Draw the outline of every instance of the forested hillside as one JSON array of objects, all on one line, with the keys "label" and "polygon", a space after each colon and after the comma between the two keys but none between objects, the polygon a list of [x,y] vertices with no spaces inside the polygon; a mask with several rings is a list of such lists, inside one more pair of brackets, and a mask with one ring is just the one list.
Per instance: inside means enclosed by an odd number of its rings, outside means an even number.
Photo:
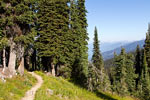
[{"label": "forested hillside", "polygon": [[[83,97],[84,93],[76,96],[86,98],[82,100],[87,100],[90,98],[94,100],[91,96],[95,96],[97,92],[108,93],[116,94],[123,98],[127,96],[130,97],[138,98],[142,100],[150,100],[150,34],[150,24],[149,26],[145,41],[143,49],[137,46],[135,57],[133,54],[127,54],[124,48],[121,49],[121,52],[118,56],[114,51],[114,57],[113,66],[108,70],[104,68],[104,64],[103,57],[100,50],[100,45],[98,35],[98,30],[95,26],[94,34],[93,53],[91,61],[88,61],[88,47],[87,47],[89,38],[87,31],[88,24],[87,23],[87,11],[85,5],[86,0],[0,0],[0,62],[1,66],[0,71],[0,78],[5,84],[6,78],[12,78],[12,80],[17,76],[21,77],[25,77],[24,70],[31,71],[40,71],[50,75],[53,79],[48,79],[48,81],[55,81],[55,77],[62,77],[70,81],[74,84],[85,89],[85,93],[89,93],[90,95]],[[66,84],[70,84],[71,83],[63,82]],[[73,96],[77,95],[72,92]],[[56,88],[59,89],[60,85]],[[97,96],[97,100],[100,100]]]}]

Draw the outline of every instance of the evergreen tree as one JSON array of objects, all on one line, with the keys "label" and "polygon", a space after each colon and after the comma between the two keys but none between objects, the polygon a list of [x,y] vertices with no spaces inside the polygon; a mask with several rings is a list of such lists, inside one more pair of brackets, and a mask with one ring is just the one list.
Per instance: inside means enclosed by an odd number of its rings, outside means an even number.
[{"label": "evergreen tree", "polygon": [[138,74],[140,77],[141,71],[141,51],[139,45],[137,45],[136,51],[135,64],[135,70],[136,68],[135,73]]},{"label": "evergreen tree", "polygon": [[77,26],[78,24],[78,28],[75,29],[77,29],[76,31],[78,36],[80,36],[80,38],[77,38],[78,42],[77,45],[78,43],[77,51],[75,52],[78,52],[75,57],[75,60],[73,66],[72,77],[76,79],[74,80],[78,80],[80,81],[79,83],[85,86],[87,85],[84,83],[87,83],[88,71],[88,49],[87,45],[88,45],[87,39],[88,41],[87,26],[86,12],[87,13],[85,6],[85,0],[77,0],[77,8],[76,6],[77,10],[76,13],[78,17],[76,17],[78,20],[76,24]]},{"label": "evergreen tree", "polygon": [[148,66],[146,59],[146,54],[145,50],[143,50],[142,65],[142,71],[140,79],[138,86],[139,92],[138,90],[139,96],[140,98],[144,100],[149,100],[150,98],[150,86],[149,82],[150,84],[149,77],[148,67],[147,64]]},{"label": "evergreen tree", "polygon": [[[149,26],[148,33],[146,34],[146,38],[144,47],[146,55],[147,65],[148,63],[148,70],[150,66],[150,23]],[[149,70],[149,72],[150,72],[150,71]]]},{"label": "evergreen tree", "polygon": [[139,79],[140,79],[141,73],[141,69],[142,71],[141,66],[141,51],[139,45],[137,45],[136,52],[135,61],[134,66],[135,64],[135,74],[139,75],[138,76],[136,80],[136,87],[137,87]]},{"label": "evergreen tree", "polygon": [[127,72],[126,77],[126,82],[128,89],[128,91],[130,95],[134,95],[136,92],[136,82],[137,74],[135,74],[134,60],[134,58],[132,54],[127,54],[126,59],[126,74]]},{"label": "evergreen tree", "polygon": [[95,91],[99,88],[97,88],[99,84],[98,85],[97,78],[98,80],[98,75],[97,68],[91,63],[89,63],[88,70],[88,87],[87,87],[89,91]]},{"label": "evergreen tree", "polygon": [[72,65],[72,70],[71,77],[78,80],[81,80],[81,75],[82,74],[83,76],[82,77],[86,78],[85,77],[84,74],[83,74],[82,73],[82,68],[83,70],[82,65],[79,64],[81,63],[80,60],[81,53],[80,50],[81,52],[81,47],[82,43],[81,38],[82,38],[80,30],[81,30],[81,24],[79,23],[79,19],[78,12],[79,12],[77,8],[77,4],[76,0],[72,0],[71,2],[70,9],[70,29],[72,36],[73,46],[72,44],[74,52],[73,54],[74,60],[74,61]]},{"label": "evergreen tree", "polygon": [[93,66],[95,66],[97,73],[96,71],[97,75],[95,76],[97,76],[96,80],[97,84],[98,84],[97,89],[100,89],[104,91],[108,90],[108,89],[110,85],[110,84],[107,74],[106,74],[104,69],[104,65],[103,62],[104,64],[103,60],[100,50],[98,37],[97,28],[95,27],[94,35],[93,52],[92,60]]},{"label": "evergreen tree", "polygon": [[115,90],[118,94],[123,95],[125,95],[126,94],[128,90],[126,82],[126,73],[127,75],[126,68],[126,55],[125,50],[123,47],[119,56],[115,57],[115,77],[113,85],[114,83],[115,85]]},{"label": "evergreen tree", "polygon": [[[110,91],[110,82],[109,77],[105,74],[107,73],[104,73],[100,75],[100,73],[99,69],[98,69],[91,63],[89,63],[88,70],[88,88],[87,86],[88,90],[93,91],[99,91],[99,90],[103,91],[107,92],[105,91]],[[104,77],[102,81],[101,79],[102,75]]]},{"label": "evergreen tree", "polygon": [[[51,40],[52,37],[54,37],[53,34],[56,35],[54,31],[50,31],[53,29],[55,29],[55,26],[51,24],[53,24],[53,22],[56,26],[56,22],[54,21],[56,14],[55,5],[54,1],[51,0],[51,1],[40,0],[38,3],[38,14],[37,12],[38,24],[37,22],[38,26],[37,25],[38,29],[38,33],[39,37],[37,39],[36,43],[36,47],[38,51],[38,56],[40,56],[45,63],[43,63],[43,65],[47,71],[50,71],[50,61],[51,61],[49,56],[52,56],[53,53],[53,57],[54,56],[56,52],[55,51],[55,46],[54,48],[53,45],[54,44],[55,44],[54,46],[56,45],[56,43],[54,41],[54,39]],[[54,17],[51,16],[53,15]]]},{"label": "evergreen tree", "polygon": [[116,73],[114,65],[112,68],[111,66],[110,73],[110,78],[111,86],[110,86],[112,94],[116,92],[116,86],[117,88],[115,81],[115,71]]},{"label": "evergreen tree", "polygon": [[6,63],[7,58],[6,55],[6,48],[8,45],[8,40],[1,32],[0,35],[0,50],[4,51],[2,53],[2,60],[3,70],[3,74],[5,72],[7,64],[6,66]]},{"label": "evergreen tree", "polygon": [[114,87],[112,88],[114,92],[115,90],[118,94],[123,95],[135,95],[136,91],[136,81],[137,75],[135,74],[134,59],[133,55],[131,54],[127,54],[126,55],[125,50],[123,47],[119,56],[116,55],[116,53],[114,58],[115,60],[115,68],[113,72],[114,72],[114,74],[113,83],[112,83]]},{"label": "evergreen tree", "polygon": [[104,74],[103,85],[102,86],[104,87],[101,87],[104,92],[109,91],[111,91],[111,86],[110,79],[107,73],[106,74],[106,70]]},{"label": "evergreen tree", "polygon": [[98,36],[97,29],[95,26],[94,40],[93,48],[94,46],[93,51],[92,62],[95,67],[100,70],[104,70],[104,67],[102,55],[101,56],[99,45]]},{"label": "evergreen tree", "polygon": [[81,43],[80,48],[80,52],[79,50],[80,54],[80,57],[76,59],[79,59],[79,65],[82,72],[81,71],[83,78],[86,77],[87,79],[88,71],[88,46],[87,48],[88,43],[89,42],[87,42],[89,38],[88,39],[87,26],[88,26],[87,21],[86,14],[87,12],[85,6],[85,0],[77,0],[77,6],[79,19],[79,23],[81,27],[80,28],[80,37],[81,35],[80,41]]},{"label": "evergreen tree", "polygon": [[80,58],[81,54],[80,56],[81,52],[80,54],[81,49],[81,45],[82,43],[81,38],[82,38],[81,34],[80,30],[81,32],[81,24],[79,22],[79,18],[78,14],[79,10],[77,8],[77,4],[76,0],[72,0],[71,2],[70,9],[70,27],[71,35],[72,39],[71,37],[72,42],[70,43],[72,46],[74,61],[76,60],[74,59]]},{"label": "evergreen tree", "polygon": [[[70,42],[69,38],[71,37],[69,33],[69,11],[68,0],[50,0],[48,1],[42,0],[39,2],[38,13],[38,24],[39,36],[36,45],[38,52],[39,56],[42,57],[42,61],[44,62],[47,61],[47,65],[46,63],[47,68],[46,68],[47,70],[52,72],[53,76],[55,76],[56,65],[64,65],[68,63],[67,60],[70,56],[70,50],[68,47],[68,46]],[[44,63],[43,64],[44,66]]]},{"label": "evergreen tree", "polygon": [[32,26],[35,19],[35,16],[31,6],[34,2],[34,0],[26,1],[28,0],[20,0],[22,1],[14,0],[10,0],[12,1],[6,0],[1,0],[0,3],[0,21],[1,33],[4,34],[7,39],[9,43],[10,50],[9,55],[9,60],[8,67],[12,75],[15,75],[16,70],[15,72],[16,62],[17,58],[18,58],[20,63],[19,66],[19,71],[22,75],[24,71],[24,49],[26,44],[30,43],[33,38]]},{"label": "evergreen tree", "polygon": [[116,53],[117,52],[114,52],[113,65],[115,66],[111,66],[113,67],[109,70],[111,71],[110,75],[111,87],[112,93],[117,92],[116,89],[117,89],[116,82],[116,75],[115,77],[116,73],[116,65],[119,57],[118,56]]}]

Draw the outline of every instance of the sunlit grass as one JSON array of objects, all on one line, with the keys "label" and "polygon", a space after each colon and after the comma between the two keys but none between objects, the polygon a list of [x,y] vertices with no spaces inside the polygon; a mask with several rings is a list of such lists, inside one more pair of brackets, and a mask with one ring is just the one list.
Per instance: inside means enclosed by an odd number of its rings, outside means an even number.
[{"label": "sunlit grass", "polygon": [[26,91],[30,89],[37,81],[34,77],[26,72],[25,71],[25,75],[23,76],[18,75],[12,78],[13,79],[8,79],[7,78],[6,83],[3,83],[1,80],[0,83],[0,100],[19,100],[24,96]]},{"label": "sunlit grass", "polygon": [[[100,92],[101,95],[94,93],[92,93],[86,90],[81,88],[82,87],[79,87],[72,83],[67,81],[62,78],[55,77],[49,76],[46,75],[40,72],[35,72],[38,74],[43,77],[44,82],[41,88],[40,88],[36,94],[35,99],[36,100],[133,100],[132,98],[128,97],[122,98],[116,95],[112,95],[109,93],[102,93]],[[52,95],[47,92],[47,89],[49,89],[53,91],[53,94]]]}]

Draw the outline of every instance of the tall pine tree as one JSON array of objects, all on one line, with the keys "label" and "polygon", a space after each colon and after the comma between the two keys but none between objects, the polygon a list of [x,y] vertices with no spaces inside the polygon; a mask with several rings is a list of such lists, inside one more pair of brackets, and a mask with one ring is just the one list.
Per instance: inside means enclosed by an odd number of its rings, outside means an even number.
[{"label": "tall pine tree", "polygon": [[140,46],[138,44],[136,50],[135,64],[135,69],[136,67],[135,73],[139,75],[140,77],[141,71],[141,53]]},{"label": "tall pine tree", "polygon": [[139,79],[140,79],[142,67],[141,69],[141,51],[139,45],[137,45],[136,52],[135,61],[134,66],[135,64],[135,74],[139,75],[138,76],[136,80],[136,87],[137,87]]},{"label": "tall pine tree", "polygon": [[[47,66],[46,67],[47,71],[51,71],[51,72],[54,77],[56,73],[55,71],[57,67],[57,65],[64,65],[68,63],[68,59],[70,56],[70,48],[68,48],[69,42],[70,44],[70,40],[69,38],[71,37],[69,33],[69,11],[68,0],[50,0],[48,1],[42,0],[39,2],[38,13],[38,24],[39,36],[37,40],[36,46],[38,51],[39,56],[42,58],[43,65]],[[45,65],[45,61],[47,62],[46,65]]]},{"label": "tall pine tree", "polygon": [[94,37],[94,41],[93,48],[94,46],[93,51],[92,62],[95,67],[100,70],[104,70],[103,58],[102,57],[99,46],[100,46],[98,38],[97,28],[95,27]]},{"label": "tall pine tree", "polygon": [[18,58],[20,63],[19,64],[19,69],[18,69],[21,74],[23,74],[24,70],[24,53],[25,45],[30,43],[33,39],[33,37],[34,37],[32,33],[33,33],[31,28],[34,23],[35,17],[34,13],[32,9],[34,1],[35,0],[26,1],[28,0],[20,0],[22,1],[14,0],[10,0],[12,1],[6,0],[1,0],[0,3],[0,19],[1,34],[4,34],[7,39],[9,44],[8,44],[10,48],[9,57],[8,67],[12,75],[15,75],[16,70],[15,72],[16,62],[17,58]]},{"label": "tall pine tree", "polygon": [[[146,38],[144,47],[146,55],[147,65],[148,63],[148,68],[150,68],[150,25],[149,23],[148,31],[146,35]],[[149,70],[149,72],[150,72],[150,71]]]},{"label": "tall pine tree", "polygon": [[[77,47],[78,45],[77,50],[75,56],[75,61],[73,65],[72,77],[76,79],[74,80],[78,80],[80,81],[79,83],[84,85],[85,86],[86,86],[88,74],[88,47],[87,48],[88,43],[87,40],[88,42],[87,26],[86,12],[87,13],[85,6],[85,0],[77,0],[76,7],[77,10],[74,12],[78,15],[76,17],[78,21],[77,20],[76,26],[77,24],[77,28],[75,29],[76,33],[75,31],[76,37],[78,34],[79,38],[78,36],[76,40],[77,44]],[[71,19],[73,22],[74,18],[73,17],[73,20]]]},{"label": "tall pine tree", "polygon": [[149,85],[150,82],[148,68],[148,66],[146,58],[146,52],[147,51],[143,50],[142,63],[142,71],[138,85],[138,94],[139,98],[141,98],[143,100],[149,100],[150,98],[150,83]]},{"label": "tall pine tree", "polygon": [[127,54],[126,57],[126,74],[127,72],[126,77],[126,82],[128,90],[128,93],[131,95],[135,95],[136,91],[136,82],[137,74],[135,74],[134,60],[134,56],[131,54]]},{"label": "tall pine tree", "polygon": [[94,67],[96,68],[96,72],[94,73],[93,74],[97,73],[96,74],[96,81],[98,85],[96,86],[98,90],[99,89],[100,89],[104,91],[108,90],[110,83],[108,77],[105,72],[104,68],[104,64],[102,56],[100,51],[100,47],[98,46],[100,46],[98,38],[98,34],[96,26],[95,28],[94,35],[94,39],[93,48],[94,46],[93,51],[92,62]]},{"label": "tall pine tree", "polygon": [[128,91],[126,80],[126,73],[127,75],[126,66],[126,55],[125,50],[123,47],[119,56],[115,56],[115,75],[114,73],[115,76],[113,85],[114,83],[115,87],[115,90],[118,94],[123,95],[125,95]]}]

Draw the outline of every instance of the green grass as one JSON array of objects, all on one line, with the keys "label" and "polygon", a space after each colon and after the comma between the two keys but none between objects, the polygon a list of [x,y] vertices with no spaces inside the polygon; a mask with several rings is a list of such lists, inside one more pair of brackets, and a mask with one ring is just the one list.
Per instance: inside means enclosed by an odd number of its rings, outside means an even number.
[{"label": "green grass", "polygon": [[23,76],[19,76],[19,75],[12,78],[13,79],[8,79],[7,78],[6,83],[3,83],[0,79],[0,100],[19,100],[24,96],[26,91],[30,89],[37,81],[34,77],[26,72],[25,71],[25,75]]},{"label": "green grass", "polygon": [[114,94],[113,95],[110,93],[106,93],[100,92],[95,94],[98,94],[96,95],[104,99],[105,100],[140,100],[136,98],[126,97],[119,97],[118,95]]},{"label": "green grass", "polygon": [[[121,98],[120,97],[116,95],[112,95],[108,93],[96,92],[98,93],[92,93],[86,90],[81,88],[82,87],[79,87],[72,83],[67,81],[62,78],[57,78],[50,76],[48,76],[40,72],[35,72],[38,74],[42,76],[44,81],[43,85],[42,86],[37,92],[35,98],[35,100],[136,100],[129,97]],[[53,90],[53,95],[51,95],[47,93],[47,89],[49,89]]]}]

